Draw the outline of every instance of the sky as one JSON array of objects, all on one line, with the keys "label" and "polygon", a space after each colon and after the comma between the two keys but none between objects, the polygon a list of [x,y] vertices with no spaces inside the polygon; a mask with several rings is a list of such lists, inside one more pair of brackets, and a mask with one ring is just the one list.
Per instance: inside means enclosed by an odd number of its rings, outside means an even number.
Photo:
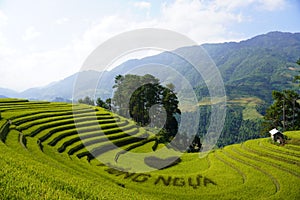
[{"label": "sky", "polygon": [[161,28],[171,30],[185,35],[200,44],[205,43],[214,43],[245,40],[260,34],[264,34],[271,31],[300,32],[300,4],[298,0],[176,0],[154,1],[116,0],[112,1],[96,0],[0,0],[0,88],[8,88],[18,91],[22,91],[29,88],[44,86],[54,81],[60,80],[79,71],[84,61],[93,50],[102,43],[112,37],[123,32],[143,28]]}]

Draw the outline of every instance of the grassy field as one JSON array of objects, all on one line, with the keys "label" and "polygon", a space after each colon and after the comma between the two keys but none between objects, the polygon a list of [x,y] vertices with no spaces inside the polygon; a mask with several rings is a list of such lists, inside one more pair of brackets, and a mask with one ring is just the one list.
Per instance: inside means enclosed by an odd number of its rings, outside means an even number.
[{"label": "grassy field", "polygon": [[[154,134],[142,128],[137,127],[133,122],[111,113],[101,108],[84,105],[74,105],[63,103],[35,102],[14,99],[0,99],[0,110],[1,114],[0,125],[0,199],[300,199],[300,131],[284,133],[290,138],[285,146],[279,146],[271,142],[269,138],[257,139],[215,150],[200,158],[198,153],[182,154],[160,145],[157,152],[151,151],[154,144]],[[181,161],[168,168],[157,170],[153,166],[143,167],[140,172],[129,168],[133,166],[143,166],[155,156],[157,163],[164,163],[167,159],[180,155]],[[244,104],[250,104],[254,102],[250,100]],[[123,153],[126,149],[130,153]],[[116,155],[120,156],[116,162]],[[140,155],[146,158],[141,160]]]}]

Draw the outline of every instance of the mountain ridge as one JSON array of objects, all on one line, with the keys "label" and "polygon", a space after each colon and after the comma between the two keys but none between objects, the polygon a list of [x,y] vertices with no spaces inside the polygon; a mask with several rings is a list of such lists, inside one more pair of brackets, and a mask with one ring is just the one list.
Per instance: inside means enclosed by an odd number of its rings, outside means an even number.
[{"label": "mountain ridge", "polygon": [[[225,86],[227,92],[229,96],[235,97],[239,94],[251,96],[256,96],[270,102],[271,95],[271,91],[276,89],[281,90],[296,86],[292,81],[294,75],[296,75],[300,69],[295,63],[300,56],[300,33],[294,33],[274,31],[268,33],[256,36],[249,39],[238,42],[213,43],[207,43],[199,46],[185,47],[180,48],[174,51],[181,51],[190,55],[196,48],[203,48],[215,63],[221,73]],[[19,93],[10,92],[3,92],[0,88],[0,94],[5,96],[44,100],[51,100],[57,97],[68,99],[72,99],[73,86],[79,73],[86,78],[86,82],[82,86],[82,96],[93,96],[93,93],[102,98],[109,98],[112,94],[112,87],[114,83],[114,77],[119,74],[124,74],[133,68],[151,63],[159,63],[167,66],[171,66],[189,80],[191,84],[197,88],[205,95],[205,84],[198,76],[194,68],[186,62],[175,57],[169,52],[164,52],[160,54],[139,59],[128,60],[110,71],[100,72],[96,71],[78,72],[62,80],[42,88],[32,88]],[[90,83],[98,82],[101,74],[101,81],[95,94],[95,88],[90,88]]]}]

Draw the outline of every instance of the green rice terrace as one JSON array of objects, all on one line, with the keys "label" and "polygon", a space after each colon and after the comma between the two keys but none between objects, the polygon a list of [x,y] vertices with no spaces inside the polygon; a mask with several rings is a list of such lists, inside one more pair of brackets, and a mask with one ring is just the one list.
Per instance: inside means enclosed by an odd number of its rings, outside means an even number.
[{"label": "green rice terrace", "polygon": [[[280,146],[271,142],[270,138],[256,139],[214,150],[202,157],[197,153],[185,153],[170,166],[159,170],[154,170],[160,164],[165,162],[171,157],[162,151],[160,156],[152,156],[152,148],[155,142],[155,134],[146,129],[136,126],[134,122],[111,113],[103,108],[89,106],[81,104],[75,105],[64,103],[54,103],[22,100],[18,99],[0,99],[0,199],[300,199],[300,131],[284,132],[290,138],[284,146]],[[148,154],[142,164],[147,164],[148,170],[137,172],[126,168],[135,162],[140,162],[134,155]],[[160,144],[158,150],[165,149]]]}]

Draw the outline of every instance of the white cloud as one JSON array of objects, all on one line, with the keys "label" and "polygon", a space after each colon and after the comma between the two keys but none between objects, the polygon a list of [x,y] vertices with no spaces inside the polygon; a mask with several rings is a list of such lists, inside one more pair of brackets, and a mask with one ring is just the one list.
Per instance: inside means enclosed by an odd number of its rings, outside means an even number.
[{"label": "white cloud", "polygon": [[0,65],[2,62],[3,57],[7,56],[12,55],[16,52],[16,50],[12,48],[7,45],[7,40],[5,36],[0,31],[0,58],[1,62]]},{"label": "white cloud", "polygon": [[216,0],[211,2],[215,9],[219,9],[231,11],[235,9],[236,9],[248,6],[258,0]]},{"label": "white cloud", "polygon": [[260,6],[259,4],[259,8],[270,11],[278,10],[279,9],[283,9],[286,5],[287,1],[285,0],[259,0]]},{"label": "white cloud", "polygon": [[61,25],[66,23],[70,21],[70,19],[66,17],[58,19],[55,21],[56,24]]},{"label": "white cloud", "polygon": [[13,56],[12,54],[5,56],[1,61],[0,74],[5,74],[1,79],[1,87],[6,87],[15,89],[21,91],[28,88],[33,87],[43,86],[51,82],[62,79],[74,73],[80,69],[80,60],[74,57],[74,52],[68,47],[58,49],[41,52],[26,53],[22,52],[14,52]]},{"label": "white cloud", "polygon": [[62,79],[77,72],[80,68],[83,62],[94,49],[103,42],[113,36],[126,30],[132,29],[137,26],[123,17],[117,16],[110,16],[103,18],[99,23],[93,23],[79,38],[73,39],[70,43],[66,43],[62,48],[39,52],[41,51],[30,51],[16,52],[12,55],[8,55],[3,59],[1,61],[1,65],[6,67],[0,67],[0,74],[6,74],[6,76],[0,80],[1,87],[5,87],[22,90],[32,87],[42,86],[54,81]]},{"label": "white cloud", "polygon": [[225,9],[231,11],[235,9],[238,9],[253,6],[257,8],[257,9],[271,11],[283,9],[286,5],[287,4],[287,0],[233,0],[214,0],[216,1],[211,1],[215,8],[220,9]]},{"label": "white cloud", "polygon": [[1,46],[3,46],[6,40],[3,34],[0,32],[0,49],[1,51]]},{"label": "white cloud", "polygon": [[[7,24],[8,19],[5,14],[0,11],[0,57],[1,61],[0,74],[5,74],[0,81],[0,85],[21,90],[29,87],[45,85],[50,82],[61,79],[78,71],[81,65],[91,52],[99,45],[106,40],[122,32],[132,30],[139,28],[163,28],[179,32],[191,38],[200,44],[206,42],[222,42],[243,39],[241,33],[233,32],[230,27],[246,21],[250,18],[243,13],[243,9],[250,7],[268,10],[280,9],[286,2],[282,0],[224,0],[204,1],[194,0],[178,1],[168,3],[162,4],[159,14],[146,19],[136,16],[132,13],[123,15],[118,14],[104,17],[99,20],[95,19],[85,31],[79,36],[77,35],[81,32],[76,32],[74,38],[72,34],[69,41],[66,41],[62,48],[40,52],[22,50],[24,52],[16,51],[10,49],[4,34],[1,30],[1,26]],[[33,40],[42,34],[33,26],[29,26],[26,30],[22,38],[24,41]],[[142,9],[151,9],[151,3],[142,1],[130,5]],[[66,23],[70,20],[64,17],[62,18],[57,17],[52,20],[51,23],[62,24]],[[51,38],[48,38],[51,44]]]},{"label": "white cloud", "polygon": [[133,6],[141,9],[150,9],[151,7],[151,3],[150,2],[142,1],[140,2],[135,2],[134,1]]},{"label": "white cloud", "polygon": [[6,40],[2,32],[1,31],[2,31],[2,27],[6,25],[7,23],[8,18],[7,17],[0,9],[0,50],[1,52],[1,46],[2,48]]},{"label": "white cloud", "polygon": [[4,12],[0,10],[0,27],[2,27],[2,26],[7,24],[8,17],[3,13]]},{"label": "white cloud", "polygon": [[[132,19],[132,16],[124,16],[115,15],[104,17],[98,22],[93,24],[86,30],[82,36],[72,41],[72,47],[75,57],[80,58],[82,64],[85,59],[96,47],[106,40],[120,33],[139,28],[147,28],[151,27],[156,28],[162,28],[172,30],[186,35],[200,44],[206,42],[211,42],[228,41],[240,37],[237,33],[233,33],[226,27],[233,23],[241,23],[245,18],[239,13],[230,12],[226,9],[215,9],[213,4],[206,4],[199,1],[177,1],[172,4],[164,4],[161,8],[161,15],[147,20],[140,20],[137,18]],[[143,57],[142,54],[138,57]]]},{"label": "white cloud", "polygon": [[88,30],[86,30],[82,37],[73,41],[74,46],[79,55],[86,54],[94,49],[98,45],[113,36],[122,32],[139,28],[147,28],[151,27],[168,29],[179,32],[190,37],[199,43],[206,42],[226,41],[232,38],[232,33],[227,29],[227,25],[244,22],[245,18],[241,13],[228,12],[228,9],[220,7],[216,9],[214,4],[209,4],[199,1],[176,1],[171,4],[163,4],[161,8],[161,15],[154,18],[141,21],[137,18],[133,19],[128,16],[124,16],[114,15],[103,18],[100,22],[92,24]]},{"label": "white cloud", "polygon": [[76,54],[76,56],[80,56],[84,55],[86,56],[99,45],[106,40],[115,35],[119,33],[129,29],[129,23],[125,18],[115,15],[111,15],[113,16],[109,16],[102,18],[100,22],[96,23],[94,23],[84,32],[80,38],[76,38],[76,39],[72,41],[72,45],[73,49]]},{"label": "white cloud", "polygon": [[8,48],[7,41],[8,43],[6,36],[5,38],[5,34],[3,32],[4,27],[7,25],[8,21],[8,17],[0,10],[0,60],[2,60],[4,56],[5,56],[13,54],[15,50],[9,47]]},{"label": "white cloud", "polygon": [[231,12],[226,8],[219,6],[217,9],[213,2],[208,3],[203,1],[177,1],[174,3],[169,5],[167,4],[163,5],[162,10],[162,18],[159,23],[159,27],[168,28],[182,33],[190,37],[199,43],[208,42],[214,42],[223,41],[231,39],[231,34],[227,27],[232,24],[239,23],[244,20],[244,16],[239,13]]},{"label": "white cloud", "polygon": [[[225,26],[231,23],[238,23],[244,18],[236,13],[229,12],[225,9],[215,9],[212,4],[207,5],[199,1],[177,1],[172,4],[166,4],[161,7],[161,15],[150,19],[144,20],[128,16],[113,15],[104,17],[100,21],[92,23],[86,31],[81,36],[74,39],[70,42],[65,44],[65,47],[51,51],[37,52],[31,51],[16,54],[6,57],[6,61],[1,63],[10,67],[0,70],[2,75],[2,73],[8,74],[5,80],[0,80],[11,87],[21,90],[34,86],[41,86],[53,81],[61,79],[75,72],[80,69],[81,65],[91,52],[99,45],[106,40],[122,32],[132,30],[139,28],[147,28],[151,27],[158,28],[163,28],[179,32],[200,43],[205,42],[228,40],[231,35]],[[23,40],[33,39],[41,35],[33,26],[27,27]],[[67,20],[60,20],[56,22],[62,22]]]},{"label": "white cloud", "polygon": [[25,42],[26,41],[32,40],[40,36],[41,34],[42,33],[38,32],[34,26],[31,26],[29,27],[25,30],[24,36],[23,34],[22,38]]}]

